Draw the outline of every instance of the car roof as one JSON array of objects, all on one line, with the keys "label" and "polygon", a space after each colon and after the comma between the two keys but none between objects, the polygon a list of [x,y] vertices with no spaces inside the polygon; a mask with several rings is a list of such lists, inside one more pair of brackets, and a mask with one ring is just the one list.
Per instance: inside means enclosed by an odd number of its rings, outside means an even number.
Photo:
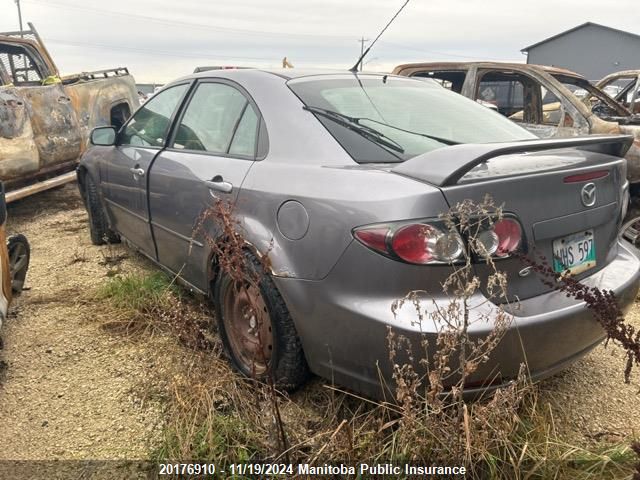
[{"label": "car roof", "polygon": [[573,76],[579,78],[584,78],[579,74],[567,69],[552,66],[532,64],[504,62],[477,61],[479,62],[439,62],[411,63],[399,65],[395,67],[394,72],[399,72],[406,69],[426,68],[439,69],[467,69],[472,66],[480,68],[510,68],[516,70],[523,70],[536,69],[551,73]]},{"label": "car roof", "polygon": [[[306,77],[329,75],[333,76],[338,75],[352,75],[353,73],[348,70],[334,69],[291,68],[264,69],[255,68],[243,68],[239,69],[225,69],[209,70],[196,73],[181,78],[175,81],[183,81],[187,79],[200,78],[220,78],[239,79],[258,76],[256,75],[271,75],[280,77],[288,81],[288,80]],[[373,76],[390,75],[387,73],[365,72],[358,72],[358,76]]]}]

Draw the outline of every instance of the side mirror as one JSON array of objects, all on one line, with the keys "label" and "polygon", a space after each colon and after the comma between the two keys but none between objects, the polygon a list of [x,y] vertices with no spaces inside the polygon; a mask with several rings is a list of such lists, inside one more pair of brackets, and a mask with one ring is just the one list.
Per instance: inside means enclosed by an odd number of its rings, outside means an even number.
[{"label": "side mirror", "polygon": [[116,136],[116,131],[114,127],[109,126],[107,127],[98,127],[93,129],[90,136],[90,140],[92,145],[103,146],[112,146],[115,144]]}]

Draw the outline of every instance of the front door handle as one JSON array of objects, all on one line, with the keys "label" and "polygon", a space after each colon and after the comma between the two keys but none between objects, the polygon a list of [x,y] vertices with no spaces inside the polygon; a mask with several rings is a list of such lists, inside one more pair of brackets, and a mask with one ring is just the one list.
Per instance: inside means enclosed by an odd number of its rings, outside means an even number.
[{"label": "front door handle", "polygon": [[145,170],[139,167],[133,167],[129,169],[131,173],[135,176],[144,176],[145,172]]},{"label": "front door handle", "polygon": [[218,175],[208,181],[204,181],[205,184],[209,189],[224,193],[231,193],[233,189],[233,185],[229,182],[223,180],[222,176]]}]

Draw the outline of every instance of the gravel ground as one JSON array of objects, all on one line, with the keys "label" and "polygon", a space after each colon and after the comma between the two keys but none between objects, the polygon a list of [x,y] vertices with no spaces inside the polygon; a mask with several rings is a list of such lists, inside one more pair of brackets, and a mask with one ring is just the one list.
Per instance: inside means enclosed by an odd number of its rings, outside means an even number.
[{"label": "gravel ground", "polygon": [[[94,286],[104,282],[112,267],[104,266],[105,255],[120,254],[126,256],[119,267],[123,271],[152,268],[149,263],[122,247],[95,247],[90,244],[85,213],[74,184],[12,204],[9,210],[9,231],[27,234],[32,246],[32,256],[26,291],[14,301],[8,321],[3,328],[4,348],[0,354],[0,459],[79,459],[146,458],[161,439],[162,405],[157,395],[148,395],[148,390],[162,391],[167,372],[176,364],[176,341],[162,336],[131,341],[103,330],[94,318],[99,315],[88,296]],[[621,353],[611,346],[599,347],[561,374],[542,383],[542,399],[551,403],[556,429],[564,439],[581,443],[601,441],[621,442],[640,433],[638,372],[632,385],[623,384],[623,359]],[[628,317],[640,328],[640,309],[636,303]]]},{"label": "gravel ground", "polygon": [[[31,264],[25,290],[13,303],[10,316],[3,329],[4,349],[0,354],[2,373],[0,377],[0,459],[145,458],[159,440],[162,416],[160,404],[146,400],[145,392],[166,362],[158,353],[166,349],[167,339],[157,338],[133,342],[105,332],[95,319],[97,313],[86,293],[105,280],[110,267],[101,265],[109,247],[95,247],[90,244],[87,228],[87,219],[74,184],[10,205],[8,231],[25,233],[31,244]],[[128,256],[119,266],[123,269],[149,268],[145,261],[120,246],[117,251]]]}]

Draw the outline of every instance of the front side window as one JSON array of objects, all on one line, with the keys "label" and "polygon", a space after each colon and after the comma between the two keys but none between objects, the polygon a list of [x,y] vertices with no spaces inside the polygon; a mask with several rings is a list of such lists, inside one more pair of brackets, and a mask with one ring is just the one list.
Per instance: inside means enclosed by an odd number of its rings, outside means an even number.
[{"label": "front side window", "polygon": [[465,97],[442,88],[434,82],[380,75],[327,76],[303,77],[288,82],[289,87],[337,140],[357,163],[397,163],[432,150],[459,143],[484,143],[522,140],[536,137],[509,120]]},{"label": "front side window", "polygon": [[172,117],[189,84],[182,84],[168,88],[156,94],[139,109],[124,128],[120,135],[118,144],[123,145],[129,145],[149,147],[163,147],[165,143]]},{"label": "front side window", "polygon": [[[563,119],[562,116],[563,110],[562,103],[558,97],[551,91],[541,86],[542,110],[541,124],[548,125],[559,125]],[[564,123],[569,123],[568,127],[573,124],[573,121],[566,122]],[[565,120],[570,119],[570,116],[565,115]]]},{"label": "front side window", "polygon": [[237,89],[229,85],[221,83],[204,83],[199,85],[186,109],[176,133],[173,148],[187,150],[204,151],[217,154],[227,154],[254,157],[255,149],[257,134],[258,118],[252,106],[244,95]]}]

